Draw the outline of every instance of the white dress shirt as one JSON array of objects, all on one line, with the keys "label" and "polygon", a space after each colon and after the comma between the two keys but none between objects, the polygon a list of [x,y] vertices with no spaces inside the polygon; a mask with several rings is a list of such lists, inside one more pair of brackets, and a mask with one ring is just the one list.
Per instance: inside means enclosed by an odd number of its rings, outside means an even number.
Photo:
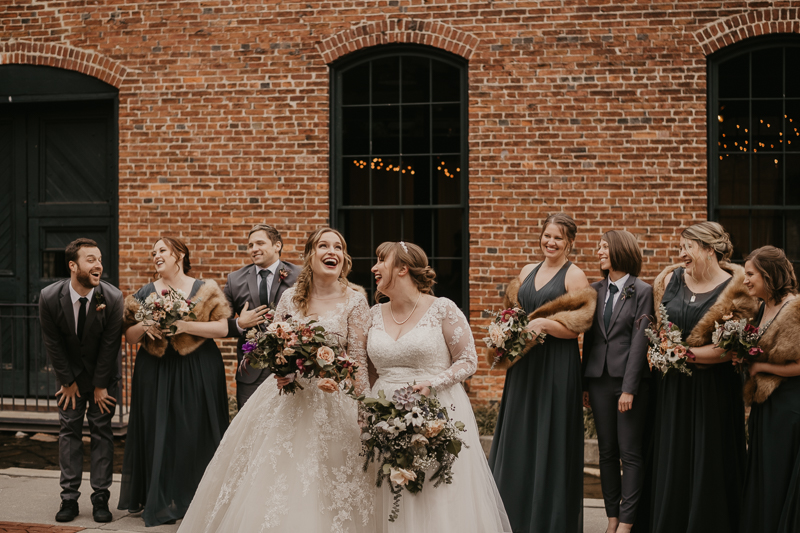
[{"label": "white dress shirt", "polygon": [[[75,318],[74,330],[77,336],[78,318],[80,308],[80,304],[79,300],[82,296],[75,291],[70,280],[70,284],[68,282],[71,299],[73,306],[73,314]],[[92,302],[94,289],[93,287],[86,296],[88,300],[86,306],[85,311],[88,315],[89,306]]]},{"label": "white dress shirt", "polygon": [[[612,282],[609,277],[609,284],[615,284],[619,290],[613,295],[614,299],[612,303],[612,310],[618,301],[629,278],[630,278],[630,274],[627,274],[615,282]],[[611,290],[606,291],[605,305],[607,305],[609,296],[611,295]]]},{"label": "white dress shirt", "polygon": [[[271,294],[271,288],[274,282],[274,279],[280,263],[280,259],[265,269],[262,268],[256,265],[256,269],[257,293],[260,293],[261,283],[264,281],[259,273],[263,270],[267,270],[269,273],[265,281],[267,284],[267,294]],[[236,319],[236,326],[240,334],[244,334],[245,330],[239,326],[239,316]]]}]

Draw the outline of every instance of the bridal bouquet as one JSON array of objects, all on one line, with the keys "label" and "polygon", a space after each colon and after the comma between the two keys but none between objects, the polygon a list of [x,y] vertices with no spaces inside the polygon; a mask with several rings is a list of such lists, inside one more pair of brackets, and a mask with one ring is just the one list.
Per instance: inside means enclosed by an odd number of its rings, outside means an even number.
[{"label": "bridal bouquet", "polygon": [[694,359],[686,345],[683,343],[681,330],[673,323],[669,321],[668,314],[664,305],[660,303],[659,310],[661,321],[657,324],[652,323],[645,331],[650,343],[647,354],[650,366],[656,368],[664,374],[673,369],[691,376],[692,372],[686,364],[690,359]]},{"label": "bridal bouquet", "polygon": [[136,311],[135,318],[138,322],[148,320],[156,323],[161,330],[168,330],[174,334],[177,329],[174,323],[179,320],[187,319],[192,320],[197,319],[193,311],[197,301],[190,300],[184,292],[170,287],[161,291],[161,293],[153,292],[143,301],[139,301],[141,307]]},{"label": "bridal bouquet", "polygon": [[273,312],[267,312],[265,326],[247,330],[245,343],[242,347],[244,354],[254,368],[266,368],[279,377],[287,377],[292,381],[280,390],[281,393],[293,393],[304,388],[296,379],[299,375],[306,378],[318,378],[317,387],[326,392],[333,392],[339,389],[339,383],[350,377],[358,367],[342,348],[336,337],[327,333],[322,325],[313,320],[307,321],[296,320],[289,316],[282,320],[276,320]]},{"label": "bridal bouquet", "polygon": [[[760,336],[760,329],[754,326],[746,319],[733,319],[733,315],[729,314],[722,317],[725,322],[721,325],[715,321],[715,330],[712,336],[712,341],[716,346],[725,350],[734,352],[734,364],[741,374],[746,371],[745,366],[739,362],[751,363],[763,353],[762,349],[757,346]],[[725,356],[724,352],[721,357]]]},{"label": "bridal bouquet", "polygon": [[446,409],[439,401],[432,390],[430,396],[425,396],[413,391],[411,385],[395,391],[391,400],[387,399],[383,390],[378,391],[378,398],[358,397],[366,414],[361,436],[363,454],[366,458],[364,468],[365,472],[370,462],[376,460],[379,464],[377,482],[379,488],[387,478],[395,500],[388,520],[394,522],[398,516],[401,496],[403,488],[413,494],[420,492],[425,481],[425,470],[437,468],[429,479],[435,480],[434,488],[443,483],[452,484],[452,466],[463,445],[458,433],[465,430],[463,422],[450,420]]},{"label": "bridal bouquet", "polygon": [[[533,333],[525,329],[528,324],[528,316],[521,308],[510,308],[503,310],[496,314],[487,328],[488,336],[483,339],[488,348],[495,348],[495,356],[490,370],[504,359],[512,362],[523,353],[526,345],[533,337]],[[546,334],[540,332],[535,339],[538,344],[542,344],[546,338]]]}]

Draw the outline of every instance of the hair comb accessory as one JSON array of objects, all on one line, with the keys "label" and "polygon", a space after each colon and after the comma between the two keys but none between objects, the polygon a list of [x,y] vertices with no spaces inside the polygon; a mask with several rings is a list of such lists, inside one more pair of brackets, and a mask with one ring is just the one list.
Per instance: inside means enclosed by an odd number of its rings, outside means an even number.
[{"label": "hair comb accessory", "polygon": [[399,241],[399,243],[405,252],[409,254],[408,249],[406,245],[403,241]]}]

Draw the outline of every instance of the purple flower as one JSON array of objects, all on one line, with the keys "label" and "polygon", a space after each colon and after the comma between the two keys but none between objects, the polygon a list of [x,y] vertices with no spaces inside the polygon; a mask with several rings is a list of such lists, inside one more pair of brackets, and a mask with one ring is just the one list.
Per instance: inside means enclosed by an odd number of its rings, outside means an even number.
[{"label": "purple flower", "polygon": [[254,351],[255,351],[258,346],[257,342],[250,340],[243,344],[242,349],[244,353],[250,353]]}]

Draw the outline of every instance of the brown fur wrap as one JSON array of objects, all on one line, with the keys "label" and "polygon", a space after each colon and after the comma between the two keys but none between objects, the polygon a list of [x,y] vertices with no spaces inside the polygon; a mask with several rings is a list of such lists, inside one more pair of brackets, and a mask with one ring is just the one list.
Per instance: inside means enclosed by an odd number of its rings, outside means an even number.
[{"label": "brown fur wrap", "polygon": [[[782,309],[759,341],[759,345],[765,352],[758,361],[779,365],[783,365],[800,360],[800,298],[795,298]],[[744,389],[744,401],[749,405],[753,403],[763,403],[786,378],[778,375],[763,373],[758,373],[746,382]]]},{"label": "brown fur wrap", "polygon": [[[193,310],[197,322],[208,322],[230,317],[231,309],[221,289],[213,280],[205,280],[203,286],[199,288],[192,300],[197,302]],[[146,334],[141,341],[142,346],[151,354],[157,357],[163,356],[169,341],[180,355],[187,355],[200,347],[208,339],[183,333],[164,339],[150,339]],[[136,324],[135,315],[142,305],[131,295],[125,299],[124,318],[124,331]]]},{"label": "brown fur wrap", "polygon": [[[685,340],[686,344],[692,347],[699,347],[712,344],[712,335],[715,329],[715,322],[724,323],[722,317],[728,314],[732,314],[734,318],[750,318],[754,316],[758,308],[757,300],[749,295],[743,283],[744,277],[744,270],[741,266],[722,261],[719,266],[725,271],[731,274],[732,278],[720,294],[715,302],[697,324]],[[681,263],[670,266],[663,270],[656,279],[654,285],[654,310],[656,321],[660,323],[660,315],[658,307],[666,290],[665,277],[676,269],[685,265]]]},{"label": "brown fur wrap", "polygon": [[[528,315],[529,320],[544,318],[558,322],[571,331],[578,333],[583,333],[589,330],[592,325],[596,308],[597,292],[591,287],[587,287],[578,291],[568,292],[551,301],[546,303]],[[509,282],[504,295],[503,308],[521,307],[518,300],[518,292],[521,285],[519,278],[515,277]],[[523,354],[511,363],[506,360],[497,364],[495,368],[505,369],[510,367],[537,344],[530,340]],[[495,349],[488,349],[487,360],[490,365],[494,363]]]}]

